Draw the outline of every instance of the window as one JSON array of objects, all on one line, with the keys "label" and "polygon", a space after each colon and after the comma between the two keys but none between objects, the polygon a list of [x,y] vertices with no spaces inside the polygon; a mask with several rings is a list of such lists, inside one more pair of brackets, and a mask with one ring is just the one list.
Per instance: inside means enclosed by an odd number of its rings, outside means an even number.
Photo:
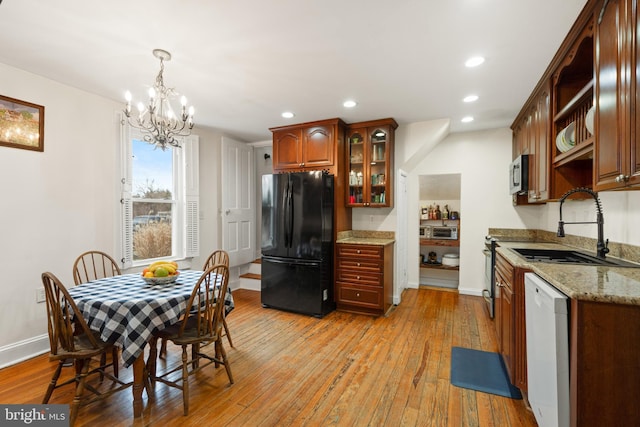
[{"label": "window", "polygon": [[122,132],[123,173],[122,186],[122,246],[124,267],[146,264],[153,259],[181,259],[198,256],[198,137],[193,135],[182,139],[180,148],[172,148],[165,151],[145,142],[139,130],[132,128],[125,123]]}]

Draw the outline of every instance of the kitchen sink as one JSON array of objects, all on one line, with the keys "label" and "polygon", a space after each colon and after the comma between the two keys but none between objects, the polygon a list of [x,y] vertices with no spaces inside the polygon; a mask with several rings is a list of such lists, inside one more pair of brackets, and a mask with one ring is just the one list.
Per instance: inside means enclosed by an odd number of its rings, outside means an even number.
[{"label": "kitchen sink", "polygon": [[527,260],[531,262],[557,263],[562,264],[601,265],[599,266],[623,267],[640,268],[640,264],[630,262],[617,259],[607,258],[603,259],[580,251],[572,250],[548,249],[512,248],[511,250]]}]

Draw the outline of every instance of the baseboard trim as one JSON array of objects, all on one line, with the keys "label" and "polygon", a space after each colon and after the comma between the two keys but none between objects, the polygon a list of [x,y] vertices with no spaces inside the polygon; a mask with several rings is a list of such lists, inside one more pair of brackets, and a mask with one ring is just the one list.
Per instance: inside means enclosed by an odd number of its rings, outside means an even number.
[{"label": "baseboard trim", "polygon": [[477,296],[482,297],[482,289],[470,288],[460,288],[459,286],[458,291],[459,293],[465,295]]},{"label": "baseboard trim", "polygon": [[27,360],[45,353],[49,351],[49,340],[48,333],[25,340],[0,347],[0,369]]}]

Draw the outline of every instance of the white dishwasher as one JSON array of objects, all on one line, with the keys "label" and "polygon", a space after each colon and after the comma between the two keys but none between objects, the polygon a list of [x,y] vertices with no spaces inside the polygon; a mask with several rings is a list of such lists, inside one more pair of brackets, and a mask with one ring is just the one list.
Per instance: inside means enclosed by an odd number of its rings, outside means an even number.
[{"label": "white dishwasher", "polygon": [[569,349],[568,326],[568,300],[566,296],[534,273],[525,273],[525,282],[526,333],[527,353],[528,397],[537,422],[540,427],[568,427],[570,422],[569,387]]}]

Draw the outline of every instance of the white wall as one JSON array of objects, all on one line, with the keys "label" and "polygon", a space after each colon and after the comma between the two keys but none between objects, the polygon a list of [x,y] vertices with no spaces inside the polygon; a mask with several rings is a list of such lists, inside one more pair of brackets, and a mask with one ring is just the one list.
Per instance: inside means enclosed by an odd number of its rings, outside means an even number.
[{"label": "white wall", "polygon": [[[459,292],[478,296],[483,288],[484,258],[481,251],[484,247],[484,238],[489,228],[522,228],[539,229],[556,232],[559,215],[559,203],[555,202],[534,206],[513,206],[509,193],[507,173],[511,157],[512,133],[507,128],[476,132],[451,134],[433,146],[434,138],[442,134],[442,124],[436,121],[435,126],[410,124],[411,132],[398,133],[397,144],[406,144],[405,138],[411,138],[410,144],[415,147],[415,140],[426,141],[431,147],[408,173],[408,230],[418,230],[420,202],[419,197],[419,175],[461,173],[461,200],[460,279]],[[640,246],[640,231],[636,225],[640,216],[640,191],[600,192],[605,219],[604,236],[612,241]],[[396,222],[395,209],[380,209],[366,208],[353,210],[353,229],[378,230],[394,230]],[[568,221],[595,221],[595,205],[593,200],[580,201],[567,201],[563,206],[563,220]],[[409,287],[417,287],[419,282],[419,240],[416,231],[415,235],[410,232],[408,242],[396,242],[396,245],[407,244]],[[577,225],[568,224],[565,228],[566,234],[597,238],[597,228],[595,224]],[[416,159],[409,158],[404,165],[396,163],[395,167],[404,169]]]},{"label": "white wall", "polygon": [[[498,129],[487,131],[452,134],[439,143],[410,173],[410,200],[414,201],[409,207],[410,216],[408,224],[415,224],[416,229],[419,222],[419,175],[434,174],[461,173],[460,227],[460,275],[459,292],[479,295],[484,286],[484,257],[481,252],[484,247],[484,238],[489,227],[522,228],[538,228],[538,219],[533,208],[529,207],[514,210],[508,188],[508,165],[511,160],[512,135],[510,129]],[[411,237],[408,243],[409,260],[419,260],[419,241],[416,235]],[[418,261],[409,264],[409,284],[417,285],[419,278]]]},{"label": "white wall", "polygon": [[[461,173],[461,203],[459,211],[462,231],[460,241],[460,276],[459,292],[479,296],[484,286],[484,259],[482,251],[487,230],[492,227],[517,228],[538,228],[540,223],[537,211],[540,207],[521,207],[514,209],[509,193],[507,173],[511,157],[511,129],[504,128],[486,131],[452,134],[447,136],[422,157],[408,173],[408,193],[409,204],[407,208],[409,229],[417,232],[409,234],[408,242],[396,242],[396,245],[407,244],[409,287],[419,287],[419,260],[420,248],[418,235],[420,202],[419,191],[419,175]],[[395,209],[371,209],[353,209],[353,229],[395,230]],[[433,142],[433,135],[416,132],[422,128],[427,132],[434,132],[434,126],[412,126],[413,131],[397,137],[397,144],[404,144],[404,137]],[[408,158],[405,165],[415,161]],[[395,168],[405,167],[396,163]],[[414,147],[416,141],[410,141]]]},{"label": "white wall", "polygon": [[[604,217],[604,237],[610,241],[640,246],[640,229],[637,224],[640,217],[640,191],[608,191],[599,193]],[[567,200],[563,205],[563,220],[567,222],[590,222],[596,220],[596,208],[593,198],[582,200]],[[553,232],[557,231],[559,216],[559,202],[552,202],[540,207],[538,214],[541,218],[541,229]],[[565,224],[565,234],[594,238],[597,238],[597,226],[593,224]],[[593,252],[597,250],[594,245]]]},{"label": "white wall", "polygon": [[100,249],[113,254],[119,254],[114,237],[118,229],[118,161],[117,156],[119,135],[115,113],[121,107],[115,102],[0,64],[0,91],[3,95],[43,105],[45,109],[44,153],[0,147],[0,177],[4,202],[0,214],[2,229],[2,244],[0,250],[3,276],[0,286],[3,296],[0,300],[0,366],[15,356],[18,343],[26,342],[27,352],[48,347],[45,304],[36,304],[36,289],[43,287],[40,276],[43,271],[51,271],[67,284],[72,285],[72,264],[79,254],[91,248]]},{"label": "white wall", "polygon": [[[2,185],[3,203],[0,212],[1,236],[0,255],[2,271],[0,307],[0,367],[48,350],[48,342],[45,303],[36,303],[36,289],[42,288],[41,273],[47,271],[54,273],[65,285],[72,286],[72,265],[77,256],[86,250],[100,249],[120,258],[119,129],[117,117],[122,107],[121,103],[96,96],[0,63],[0,94],[45,106],[44,153],[0,146],[0,181]],[[221,135],[217,131],[195,128],[194,133],[200,135],[201,257],[193,260],[196,267],[202,265],[205,256],[221,243],[219,236],[219,218],[220,194],[218,190]]]}]

